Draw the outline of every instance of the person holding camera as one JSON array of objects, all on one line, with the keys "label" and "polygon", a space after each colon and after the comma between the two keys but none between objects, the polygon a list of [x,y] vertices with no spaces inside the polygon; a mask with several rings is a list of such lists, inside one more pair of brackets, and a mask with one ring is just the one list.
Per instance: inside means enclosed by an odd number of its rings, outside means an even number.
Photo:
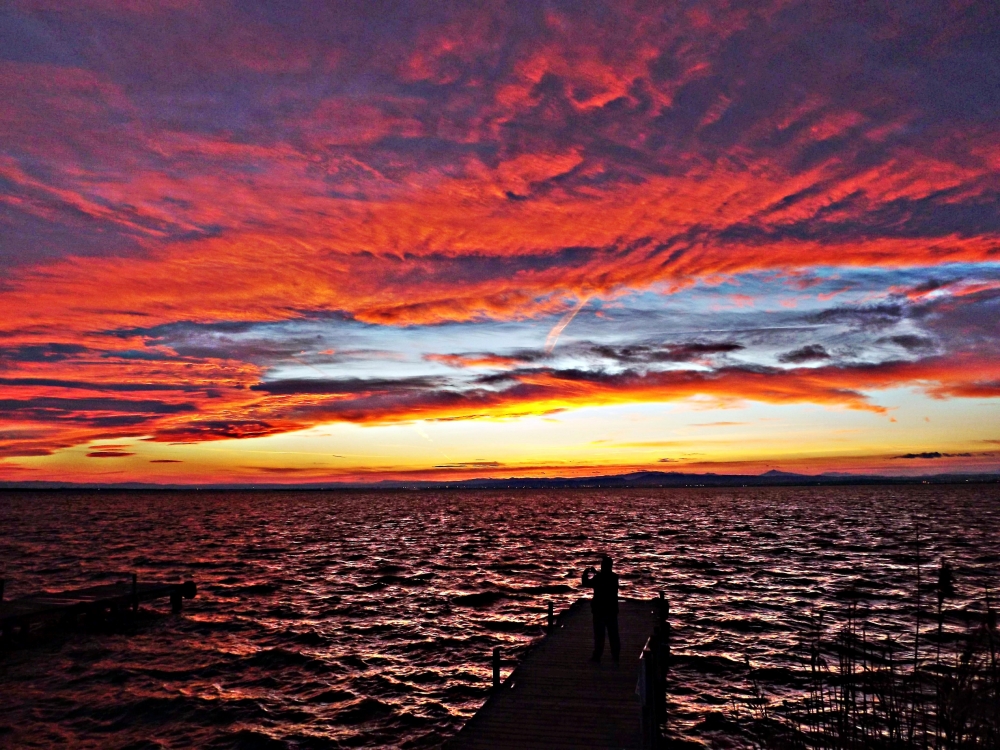
[{"label": "person holding camera", "polygon": [[603,555],[600,572],[590,566],[583,572],[582,585],[594,590],[591,606],[593,615],[594,639],[594,650],[590,661],[599,662],[603,653],[606,630],[613,661],[618,663],[620,651],[620,642],[618,630],[618,576],[612,570],[613,561],[609,555]]}]

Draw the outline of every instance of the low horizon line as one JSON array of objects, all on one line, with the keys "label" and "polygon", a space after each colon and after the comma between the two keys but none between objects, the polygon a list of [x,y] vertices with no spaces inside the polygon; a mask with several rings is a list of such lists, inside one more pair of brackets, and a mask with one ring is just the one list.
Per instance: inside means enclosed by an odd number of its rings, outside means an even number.
[{"label": "low horizon line", "polygon": [[0,480],[0,489],[130,489],[171,490],[232,489],[305,490],[363,489],[544,489],[597,488],[600,484],[613,489],[657,489],[709,487],[769,486],[877,484],[917,484],[924,483],[947,484],[1000,482],[1000,472],[944,472],[914,475],[870,474],[832,471],[815,474],[789,472],[773,469],[759,474],[691,473],[684,472],[642,471],[574,477],[547,477],[515,476],[499,478],[481,477],[447,480],[413,479],[382,479],[371,481],[322,480],[298,483],[227,481],[191,483],[166,483],[137,481],[105,482],[79,482],[67,480]]}]

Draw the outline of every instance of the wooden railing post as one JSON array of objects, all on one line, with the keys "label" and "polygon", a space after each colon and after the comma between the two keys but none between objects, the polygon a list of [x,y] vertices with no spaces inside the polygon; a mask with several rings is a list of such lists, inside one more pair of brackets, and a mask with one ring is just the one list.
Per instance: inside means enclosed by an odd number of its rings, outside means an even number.
[{"label": "wooden railing post", "polygon": [[554,605],[552,601],[549,601],[547,607],[547,632],[549,633],[553,632],[555,619],[554,616]]},{"label": "wooden railing post", "polygon": [[642,704],[642,747],[649,750],[656,750],[664,746],[667,727],[667,701],[666,680],[669,667],[670,649],[669,603],[662,591],[654,602],[656,608],[653,632],[643,649],[640,661],[640,685]]},{"label": "wooden railing post", "polygon": [[14,630],[18,623],[18,621],[14,618],[9,618],[2,624],[0,624],[0,647],[5,647],[13,642]]},{"label": "wooden railing post", "polygon": [[132,610],[134,613],[138,611],[139,603],[137,585],[137,574],[133,572],[131,575],[132,581],[131,606]]},{"label": "wooden railing post", "polygon": [[[661,726],[663,722],[665,705],[663,643],[664,642],[662,627],[658,624],[654,629],[650,643],[651,649],[653,678],[652,691],[653,719],[654,731],[658,742],[661,737]],[[659,747],[659,743],[652,746]]]},{"label": "wooden railing post", "polygon": [[672,633],[670,626],[670,599],[664,599],[663,602],[663,730],[666,732],[668,722],[670,718],[670,713],[667,709],[667,678],[670,674],[670,662],[671,658],[670,648],[670,644]]},{"label": "wooden railing post", "polygon": [[2,602],[3,601],[5,585],[5,580],[4,578],[0,578],[0,602]]},{"label": "wooden railing post", "polygon": [[661,590],[660,595],[661,634],[660,663],[662,694],[662,712],[664,732],[666,732],[669,716],[667,708],[667,686],[671,657],[671,626],[669,620],[670,609],[668,601]]},{"label": "wooden railing post", "polygon": [[492,682],[493,688],[499,688],[501,683],[500,680],[500,670],[501,652],[500,647],[494,647],[492,657]]},{"label": "wooden railing post", "polygon": [[640,674],[639,681],[641,705],[641,730],[642,740],[641,745],[644,750],[657,750],[661,745],[659,723],[659,695],[658,672],[656,663],[657,637],[655,633],[648,639],[642,651],[640,659]]}]

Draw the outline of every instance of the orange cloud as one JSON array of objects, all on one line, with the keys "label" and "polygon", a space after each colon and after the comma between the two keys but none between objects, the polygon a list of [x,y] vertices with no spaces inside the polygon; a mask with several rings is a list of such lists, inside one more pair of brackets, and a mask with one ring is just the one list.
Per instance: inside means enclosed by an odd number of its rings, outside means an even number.
[{"label": "orange cloud", "polygon": [[[586,299],[608,300],[642,290],[669,293],[747,273],[770,272],[799,280],[821,268],[907,269],[1000,262],[1000,153],[992,93],[974,77],[954,78],[985,45],[977,9],[941,10],[916,54],[893,14],[845,18],[833,7],[804,10],[784,1],[743,8],[718,3],[650,9],[642,3],[588,4],[571,12],[531,5],[472,5],[459,9],[386,7],[378,22],[339,3],[309,6],[310,23],[271,23],[238,7],[174,0],[144,3],[89,0],[70,10],[45,0],[19,0],[11,9],[52,30],[51,38],[77,40],[72,53],[26,38],[1,66],[0,208],[5,212],[0,347],[32,354],[0,359],[0,455],[31,455],[122,435],[177,442],[270,435],[336,419],[363,422],[504,417],[592,405],[704,397],[829,405],[882,412],[868,392],[909,385],[939,398],[1000,396],[995,360],[959,342],[948,355],[915,362],[787,369],[724,368],[614,374],[531,369],[521,359],[489,354],[425,354],[424,359],[458,369],[489,368],[505,371],[509,379],[463,386],[376,383],[341,392],[278,392],[266,364],[173,351],[147,332],[167,324],[271,323],[335,314],[368,324],[397,327],[564,316],[550,335],[548,351]],[[898,288],[914,305],[942,295],[973,296],[996,289],[996,282],[953,280],[941,286]],[[829,44],[788,44],[829,30]],[[752,307],[755,297],[742,293],[731,300]]]}]

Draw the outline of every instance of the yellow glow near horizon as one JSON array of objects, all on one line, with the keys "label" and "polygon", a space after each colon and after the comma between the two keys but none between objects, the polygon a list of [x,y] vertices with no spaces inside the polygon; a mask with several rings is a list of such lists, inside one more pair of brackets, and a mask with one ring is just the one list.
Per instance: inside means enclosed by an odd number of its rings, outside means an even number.
[{"label": "yellow glow near horizon", "polygon": [[[339,422],[270,437],[176,445],[142,440],[119,441],[111,446],[102,441],[63,450],[53,455],[18,459],[24,478],[52,479],[70,477],[88,481],[267,482],[282,483],[367,480],[398,477],[461,478],[468,476],[565,476],[640,470],[758,473],[773,467],[812,473],[825,470],[888,471],[895,473],[931,473],[943,470],[993,470],[998,463],[991,447],[993,421],[983,415],[1000,415],[995,401],[941,402],[899,393],[907,401],[889,416],[815,406],[777,406],[749,403],[737,408],[708,410],[696,400],[681,403],[583,408],[548,415],[503,420],[417,421],[403,424],[362,426]],[[938,461],[897,459],[893,457],[937,451],[953,454]]]}]

